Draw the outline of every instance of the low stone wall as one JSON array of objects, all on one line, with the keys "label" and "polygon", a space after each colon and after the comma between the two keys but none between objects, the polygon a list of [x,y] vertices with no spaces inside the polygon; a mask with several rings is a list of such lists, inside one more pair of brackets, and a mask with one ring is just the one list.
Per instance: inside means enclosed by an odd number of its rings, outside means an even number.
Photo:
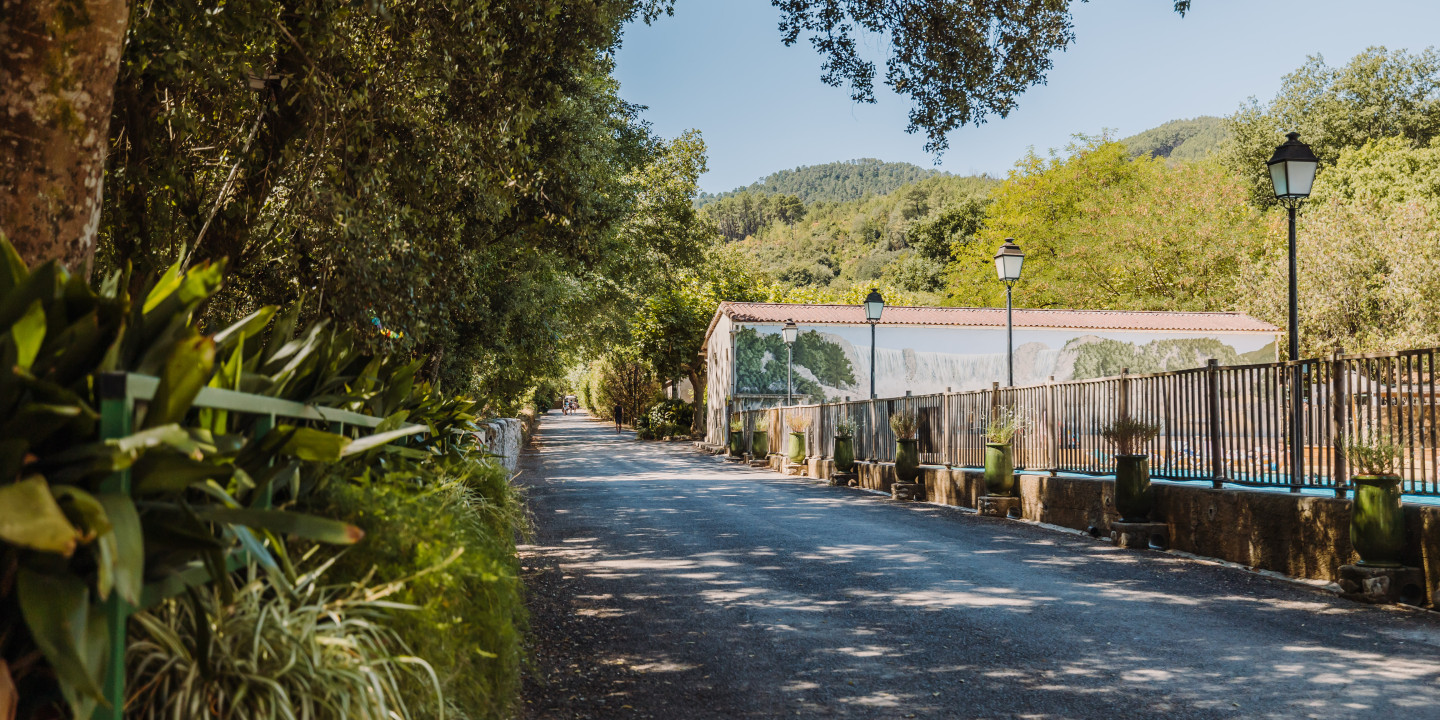
[{"label": "low stone wall", "polygon": [[[1349,539],[1350,500],[1300,494],[1218,489],[1155,482],[1153,520],[1167,525],[1171,549],[1301,578],[1336,582],[1340,567],[1358,561]],[[1120,520],[1115,508],[1113,479],[1062,476],[1017,472],[1021,518],[1108,536],[1111,522]],[[1424,570],[1426,601],[1433,607],[1440,606],[1440,506],[1405,505],[1409,549],[1403,562]],[[921,466],[925,501],[974,508],[985,491],[981,469]],[[888,493],[895,479],[893,463],[862,462],[855,464],[860,487]],[[810,475],[825,478],[834,470],[832,461],[816,458],[809,461]]]},{"label": "low stone wall", "polygon": [[525,439],[524,423],[518,418],[500,418],[479,423],[480,430],[476,434],[478,444],[496,457],[495,459],[512,475],[518,470],[520,450]]}]

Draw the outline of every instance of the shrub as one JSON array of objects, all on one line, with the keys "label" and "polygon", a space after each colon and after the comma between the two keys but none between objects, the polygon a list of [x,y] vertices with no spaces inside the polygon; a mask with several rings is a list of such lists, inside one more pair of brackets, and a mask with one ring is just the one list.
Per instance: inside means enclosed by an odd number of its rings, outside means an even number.
[{"label": "shrub", "polygon": [[848,438],[853,436],[856,429],[856,424],[851,418],[842,418],[836,422],[835,429],[835,433],[836,437]]},{"label": "shrub", "polygon": [[693,424],[694,413],[691,405],[682,400],[667,398],[652,405],[646,413],[651,427],[658,427],[665,425],[684,428],[682,432],[659,433],[663,434],[689,434],[689,429]]},{"label": "shrub", "polygon": [[[515,547],[515,531],[526,527],[521,500],[502,467],[464,450],[453,450],[424,462],[392,462],[384,469],[364,471],[355,477],[333,479],[316,492],[316,512],[348,520],[366,530],[368,537],[338,558],[332,576],[357,583],[373,576],[375,581],[394,582],[416,576],[395,593],[393,600],[416,606],[416,610],[394,616],[390,626],[416,655],[434,665],[452,715],[464,718],[508,718],[516,694],[526,618]],[[401,684],[404,699],[420,717],[440,716],[432,704],[423,703],[428,689],[411,677]]]},{"label": "shrub", "polygon": [[431,665],[410,656],[405,644],[387,625],[404,608],[384,599],[398,587],[369,587],[360,582],[334,587],[319,584],[334,559],[300,576],[290,588],[273,582],[253,564],[244,577],[229,576],[230,589],[211,587],[194,590],[188,600],[174,599],[134,616],[127,660],[134,694],[125,715],[134,718],[204,717],[386,720],[416,717],[400,688],[407,683],[425,689],[424,704],[433,707],[443,701]]},{"label": "shrub", "polygon": [[795,415],[788,417],[788,424],[791,432],[802,433],[807,431],[811,423],[810,418],[806,416]]}]

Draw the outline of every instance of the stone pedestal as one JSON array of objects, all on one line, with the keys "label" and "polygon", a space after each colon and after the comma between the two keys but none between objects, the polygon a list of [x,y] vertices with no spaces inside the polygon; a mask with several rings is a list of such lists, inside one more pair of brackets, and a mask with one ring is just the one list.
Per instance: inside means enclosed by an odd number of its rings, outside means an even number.
[{"label": "stone pedestal", "polygon": [[858,475],[853,472],[834,472],[830,478],[830,484],[836,486],[849,486],[858,483]]},{"label": "stone pedestal", "polygon": [[977,511],[980,515],[996,517],[1011,517],[1012,510],[1017,517],[1020,512],[1020,498],[1016,497],[983,495],[977,498]]},{"label": "stone pedestal", "polygon": [[784,469],[784,473],[789,476],[805,476],[806,474],[807,465],[802,463],[789,463],[787,462]]},{"label": "stone pedestal", "polygon": [[747,454],[749,465],[753,468],[767,468],[770,464],[768,457],[752,457]]},{"label": "stone pedestal", "polygon": [[911,482],[895,482],[891,484],[891,491],[892,499],[899,501],[910,501],[923,499],[923,488],[919,483]]},{"label": "stone pedestal", "polygon": [[1116,547],[1134,549],[1148,549],[1152,547],[1163,548],[1168,547],[1168,526],[1164,523],[1151,522],[1143,523],[1131,523],[1115,521],[1110,524],[1110,536]]},{"label": "stone pedestal", "polygon": [[1380,568],[1363,565],[1342,565],[1339,569],[1339,582],[1343,597],[1367,603],[1392,603],[1419,604],[1425,602],[1424,575],[1421,569],[1414,567]]}]

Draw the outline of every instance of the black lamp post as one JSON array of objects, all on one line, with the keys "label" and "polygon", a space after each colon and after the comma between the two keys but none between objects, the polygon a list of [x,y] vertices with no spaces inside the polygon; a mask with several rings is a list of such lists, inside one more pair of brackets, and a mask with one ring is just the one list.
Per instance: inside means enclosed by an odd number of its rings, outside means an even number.
[{"label": "black lamp post", "polygon": [[994,257],[998,278],[1006,284],[1007,324],[1007,386],[1014,386],[1013,351],[1013,316],[1012,293],[1014,284],[1020,279],[1024,258],[1024,254],[1012,238],[1008,238]]},{"label": "black lamp post", "polygon": [[[1310,194],[1318,165],[1318,160],[1310,148],[1298,140],[1298,132],[1287,133],[1287,140],[1277,147],[1267,165],[1270,172],[1275,198],[1288,210],[1289,230],[1288,255],[1289,268],[1288,309],[1288,339],[1289,361],[1299,361],[1298,296],[1296,233],[1296,210]],[[1291,410],[1291,467],[1292,491],[1298,492],[1302,481],[1304,455],[1303,440],[1303,419],[1300,412],[1303,379],[1300,365],[1294,365]]]},{"label": "black lamp post", "polygon": [[787,346],[787,406],[793,404],[793,375],[792,371],[793,363],[793,345],[797,338],[798,334],[798,328],[793,321],[787,321],[786,325],[782,328],[782,337]]},{"label": "black lamp post", "polygon": [[864,303],[866,318],[872,329],[870,399],[876,399],[875,385],[876,371],[876,325],[880,319],[884,305],[884,301],[877,289],[873,288],[865,299]]}]

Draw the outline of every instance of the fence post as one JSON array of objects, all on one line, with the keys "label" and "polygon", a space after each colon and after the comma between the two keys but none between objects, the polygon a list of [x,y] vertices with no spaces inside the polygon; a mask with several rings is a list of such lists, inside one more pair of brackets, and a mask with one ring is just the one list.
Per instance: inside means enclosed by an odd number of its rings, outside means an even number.
[{"label": "fence post", "polygon": [[1348,481],[1348,465],[1345,451],[1346,433],[1348,429],[1347,417],[1348,403],[1348,380],[1344,365],[1344,361],[1340,359],[1340,353],[1332,353],[1331,360],[1332,447],[1333,459],[1332,468],[1334,489],[1337,499],[1346,497]]},{"label": "fence post", "polygon": [[[125,658],[128,618],[134,609],[116,593],[112,591],[104,606],[108,648],[103,685],[103,695],[109,706],[98,706],[91,716],[92,720],[121,720],[124,715],[123,710],[125,695]],[[134,417],[134,403],[128,391],[128,377],[126,373],[106,373],[99,376],[97,386],[101,402],[100,436],[102,440],[118,439],[131,434]],[[129,468],[112,473],[100,486],[101,492],[131,495],[131,474]]]},{"label": "fence post", "polygon": [[1059,425],[1055,395],[1056,395],[1055,376],[1050,375],[1047,382],[1046,409],[1049,428],[1051,470],[1052,476],[1060,470],[1060,450]]},{"label": "fence post", "polygon": [[1129,388],[1128,367],[1121,369],[1118,385],[1119,389],[1119,394],[1117,406],[1118,411],[1116,419],[1120,419],[1129,417]]},{"label": "fence post", "polygon": [[989,414],[987,422],[994,419],[998,411],[999,401],[999,381],[993,381],[992,386],[990,391]]},{"label": "fence post", "polygon": [[1212,358],[1207,361],[1206,371],[1207,383],[1208,430],[1209,437],[1212,486],[1215,490],[1223,487],[1224,475],[1221,434],[1219,383],[1218,371],[1219,373],[1218,359]]}]

